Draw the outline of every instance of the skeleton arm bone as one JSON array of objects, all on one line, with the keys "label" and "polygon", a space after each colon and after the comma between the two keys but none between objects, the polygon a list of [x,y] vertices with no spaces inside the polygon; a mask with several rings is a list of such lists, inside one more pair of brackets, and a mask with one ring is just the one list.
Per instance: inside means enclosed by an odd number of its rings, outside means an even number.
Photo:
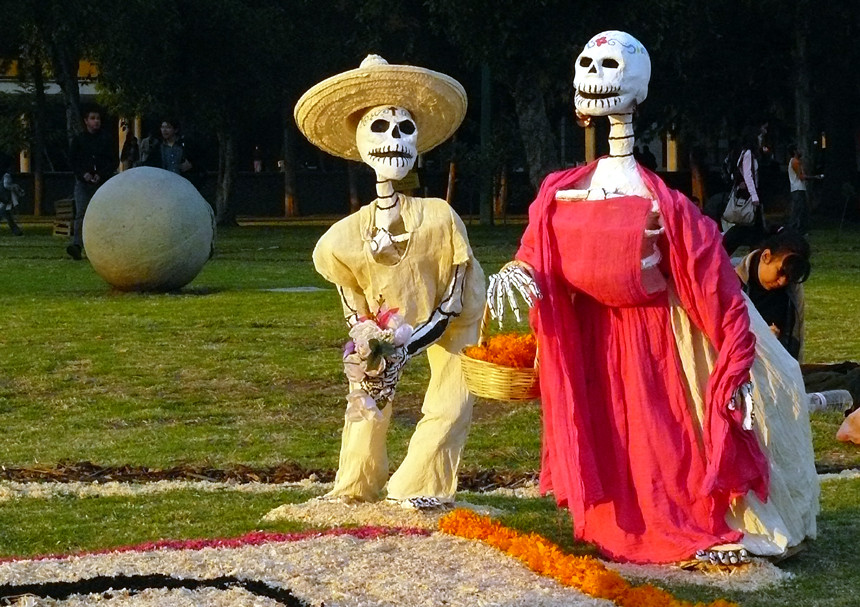
[{"label": "skeleton arm bone", "polygon": [[433,311],[427,321],[417,326],[414,330],[411,338],[406,347],[407,356],[411,357],[423,351],[441,337],[450,322],[451,318],[459,316],[463,307],[463,290],[467,268],[466,264],[454,265],[454,274],[441,302]]}]

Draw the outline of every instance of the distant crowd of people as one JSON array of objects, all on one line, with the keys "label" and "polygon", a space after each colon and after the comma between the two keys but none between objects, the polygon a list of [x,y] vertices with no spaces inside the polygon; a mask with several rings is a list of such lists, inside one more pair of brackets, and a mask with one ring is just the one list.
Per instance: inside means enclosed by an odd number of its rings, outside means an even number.
[{"label": "distant crowd of people", "polygon": [[[787,166],[787,173],[790,201],[782,222],[771,224],[766,216],[762,189],[763,175],[770,173],[768,179],[774,184],[774,173],[779,179],[779,173],[768,131],[768,123],[764,123],[758,130],[747,130],[740,141],[732,144],[723,162],[722,171],[726,192],[710,197],[702,211],[717,223],[723,232],[723,245],[728,255],[732,255],[742,246],[750,250],[736,265],[746,293],[780,342],[793,357],[800,360],[803,353],[804,302],[802,284],[810,274],[810,247],[807,239],[810,226],[810,204],[807,194],[807,183],[812,180],[821,179],[823,175],[811,175],[804,168],[802,150],[794,143],[787,148],[790,156]],[[752,212],[748,221],[735,223],[728,222],[729,214],[725,211],[728,204],[752,205]]]},{"label": "distant crowd of people", "polygon": [[[723,233],[723,246],[731,257],[740,246],[749,247],[749,252],[737,265],[739,276],[750,299],[768,323],[779,340],[796,359],[802,357],[804,308],[802,284],[810,274],[810,248],[805,237],[810,227],[807,182],[823,176],[808,174],[803,165],[803,151],[795,145],[788,146],[790,157],[787,168],[790,196],[790,203],[784,226],[770,227],[766,222],[760,184],[763,166],[775,166],[767,123],[757,131],[747,131],[738,145],[732,145],[723,163],[723,173],[727,193],[709,198],[702,211],[725,229]],[[89,202],[100,186],[116,173],[119,162],[126,169],[142,166],[156,167],[187,176],[196,168],[196,162],[188,152],[177,119],[166,117],[141,141],[128,132],[118,159],[113,142],[102,130],[102,112],[95,108],[89,108],[82,114],[84,130],[74,138],[70,147],[70,162],[74,175],[74,219],[66,252],[72,259],[79,260],[83,257],[82,225]],[[0,220],[6,222],[12,234],[21,235],[22,231],[15,221],[14,211],[24,196],[24,190],[13,179],[11,157],[1,157]],[[744,224],[726,224],[722,217],[730,194],[737,199],[748,201],[754,209],[751,221]],[[648,145],[633,148],[636,159],[645,168],[656,172],[659,163]],[[262,170],[262,156],[258,145],[253,153],[253,168],[256,173]]]},{"label": "distant crowd of people", "polygon": [[74,189],[74,220],[66,252],[72,259],[79,260],[83,257],[82,225],[85,214],[91,198],[100,186],[116,172],[120,161],[124,170],[140,166],[156,167],[189,177],[195,168],[180,133],[180,124],[176,119],[167,117],[162,120],[158,128],[140,141],[132,134],[128,132],[118,160],[113,142],[102,130],[102,112],[96,108],[88,108],[83,114],[84,130],[73,139],[70,148],[70,161],[75,178]]}]

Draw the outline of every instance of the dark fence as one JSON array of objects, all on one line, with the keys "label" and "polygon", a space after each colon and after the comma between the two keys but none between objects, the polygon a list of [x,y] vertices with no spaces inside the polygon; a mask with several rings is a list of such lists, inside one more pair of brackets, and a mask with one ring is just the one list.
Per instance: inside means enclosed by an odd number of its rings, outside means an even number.
[{"label": "dark fence", "polygon": [[[347,171],[304,170],[296,174],[296,200],[300,216],[325,215],[346,215],[349,211],[349,185]],[[234,183],[234,211],[236,215],[263,218],[285,217],[283,173],[273,172],[240,172]],[[456,178],[452,205],[462,215],[479,214],[480,190],[478,176],[464,173]],[[55,214],[55,201],[72,197],[74,176],[70,173],[46,173],[44,181],[45,190],[41,210],[42,215],[50,216]],[[511,172],[508,176],[508,215],[525,214],[535,194],[525,172]],[[445,198],[448,184],[448,172],[424,172],[420,176],[421,187],[416,195]],[[360,203],[366,203],[374,198],[375,179],[373,173],[361,166],[356,175],[357,196]],[[659,174],[669,186],[690,196],[691,192],[691,174],[683,171]],[[33,215],[33,175],[23,174],[15,178],[25,189],[28,195],[17,212],[22,215]],[[195,178],[194,182],[205,198],[213,204],[215,199],[216,176],[213,172]],[[782,209],[787,201],[788,191],[775,183],[769,196],[771,210]],[[713,195],[725,189],[717,173],[710,173],[705,181],[708,194]]]}]

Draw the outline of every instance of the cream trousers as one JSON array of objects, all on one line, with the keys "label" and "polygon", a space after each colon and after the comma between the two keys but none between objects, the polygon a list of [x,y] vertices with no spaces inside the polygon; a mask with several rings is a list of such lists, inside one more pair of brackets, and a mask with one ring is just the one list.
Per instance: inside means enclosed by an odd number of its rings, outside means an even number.
[{"label": "cream trousers", "polygon": [[401,499],[420,496],[435,497],[445,500],[453,499],[457,486],[457,471],[471,420],[474,397],[467,391],[458,354],[462,346],[477,341],[477,326],[461,327],[454,321],[438,342],[430,346],[426,351],[430,368],[430,379],[422,407],[422,416],[410,441],[406,457],[389,481],[386,437],[392,411],[390,402],[382,411],[382,420],[346,421],[343,430],[339,464],[334,487],[328,495],[348,497],[369,501],[378,500],[388,479],[388,498]]}]

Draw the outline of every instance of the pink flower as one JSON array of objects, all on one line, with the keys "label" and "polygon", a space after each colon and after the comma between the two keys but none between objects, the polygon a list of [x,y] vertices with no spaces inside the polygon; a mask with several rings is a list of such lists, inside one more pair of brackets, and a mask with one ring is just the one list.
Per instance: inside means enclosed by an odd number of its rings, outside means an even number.
[{"label": "pink flower", "polygon": [[394,330],[394,334],[393,341],[396,346],[401,346],[407,344],[411,338],[413,331],[412,327],[408,324],[403,323]]},{"label": "pink flower", "polygon": [[379,326],[383,328],[397,328],[391,325],[392,320],[396,321],[397,317],[399,317],[402,324],[402,318],[396,313],[400,310],[397,308],[389,308],[387,304],[383,303],[377,312],[376,317],[376,321]]}]

